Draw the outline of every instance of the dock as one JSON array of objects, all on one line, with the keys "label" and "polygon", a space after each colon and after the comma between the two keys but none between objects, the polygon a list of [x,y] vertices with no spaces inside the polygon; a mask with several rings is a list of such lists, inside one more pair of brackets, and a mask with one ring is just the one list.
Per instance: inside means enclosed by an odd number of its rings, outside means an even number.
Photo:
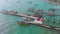
[{"label": "dock", "polygon": [[13,15],[23,17],[27,17],[35,19],[37,17],[30,16],[23,14],[12,12],[1,12],[0,10],[0,13],[4,14]]},{"label": "dock", "polygon": [[[0,13],[5,14],[13,15],[16,16],[27,17],[35,19],[36,17],[26,15],[17,13],[15,12],[1,12],[0,10]],[[51,26],[44,24],[35,24],[43,27],[45,27],[51,29],[53,29],[59,31],[60,31],[60,28]],[[32,22],[31,24],[33,24]]]},{"label": "dock", "polygon": [[60,28],[52,26],[50,26],[46,24],[41,24],[31,23],[27,23],[18,21],[18,24],[28,25],[27,26],[30,24],[40,26],[50,29],[57,30],[55,31],[60,31]]}]

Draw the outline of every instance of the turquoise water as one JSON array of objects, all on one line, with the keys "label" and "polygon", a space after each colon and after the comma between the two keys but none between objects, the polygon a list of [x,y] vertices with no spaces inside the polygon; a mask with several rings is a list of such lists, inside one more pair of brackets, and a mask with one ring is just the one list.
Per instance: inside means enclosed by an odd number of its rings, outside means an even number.
[{"label": "turquoise water", "polygon": [[[60,34],[58,31],[56,31],[42,27],[34,25],[28,26],[22,26],[17,24],[17,21],[21,18],[17,16],[8,15],[2,14],[0,14],[0,34]],[[43,10],[46,12],[48,12],[48,8],[49,10],[51,8],[56,9],[57,14],[59,14],[60,8],[60,6],[55,5],[51,4],[50,5],[47,1],[46,3],[46,0],[0,0],[0,10],[14,10],[20,13],[24,13],[24,15],[27,11],[27,9],[32,7],[36,10],[42,9]],[[53,23],[55,25],[60,27],[60,25],[58,23],[57,25]],[[30,13],[32,12],[27,12]]]}]

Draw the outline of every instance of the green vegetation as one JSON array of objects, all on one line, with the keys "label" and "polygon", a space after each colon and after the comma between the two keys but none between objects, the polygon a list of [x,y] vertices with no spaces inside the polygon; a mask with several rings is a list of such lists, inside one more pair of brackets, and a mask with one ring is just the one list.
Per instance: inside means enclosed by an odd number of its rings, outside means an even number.
[{"label": "green vegetation", "polygon": [[48,0],[51,1],[60,3],[60,0]]}]

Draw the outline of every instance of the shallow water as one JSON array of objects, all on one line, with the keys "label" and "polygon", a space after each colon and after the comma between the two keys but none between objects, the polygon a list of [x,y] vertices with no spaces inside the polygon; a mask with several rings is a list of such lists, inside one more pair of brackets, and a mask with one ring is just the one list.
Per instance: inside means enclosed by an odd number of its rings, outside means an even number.
[{"label": "shallow water", "polygon": [[[21,17],[15,16],[10,15],[0,14],[0,34],[60,34],[58,31],[53,30],[49,29],[39,26],[34,25],[28,26],[26,26],[18,25],[17,22],[20,18]],[[59,15],[60,10],[60,6],[55,5],[51,4],[50,5],[47,1],[46,3],[46,0],[0,0],[0,10],[14,10],[20,13],[26,13],[28,8],[32,7],[36,10],[42,9],[43,10],[46,12],[48,12],[48,9],[52,8],[56,9],[56,13],[58,13]],[[56,26],[60,27],[60,25],[58,24],[52,23],[49,23],[49,25],[53,25],[54,24],[54,26]],[[29,11],[28,13],[30,13]]]}]

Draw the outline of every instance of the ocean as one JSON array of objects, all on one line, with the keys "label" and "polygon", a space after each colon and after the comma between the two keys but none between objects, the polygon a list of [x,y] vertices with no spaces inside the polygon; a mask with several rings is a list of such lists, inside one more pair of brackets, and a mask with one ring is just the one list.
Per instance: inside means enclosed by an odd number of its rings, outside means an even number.
[{"label": "ocean", "polygon": [[[49,29],[39,26],[34,25],[26,26],[20,25],[16,23],[18,22],[16,21],[21,20],[19,16],[16,16],[3,14],[0,13],[0,34],[60,34],[59,32],[51,29]],[[5,10],[9,10],[7,11],[13,10],[18,12],[24,14],[28,13],[32,15],[33,13],[28,11],[28,8],[34,8],[36,10],[45,10],[43,11],[48,12],[49,9],[56,9],[56,14],[59,14],[60,10],[60,6],[52,4],[50,4],[47,2],[46,1],[48,0],[0,0],[0,11]],[[60,25],[58,24],[54,26],[59,26],[60,28]],[[52,23],[51,25],[53,25]]]}]

